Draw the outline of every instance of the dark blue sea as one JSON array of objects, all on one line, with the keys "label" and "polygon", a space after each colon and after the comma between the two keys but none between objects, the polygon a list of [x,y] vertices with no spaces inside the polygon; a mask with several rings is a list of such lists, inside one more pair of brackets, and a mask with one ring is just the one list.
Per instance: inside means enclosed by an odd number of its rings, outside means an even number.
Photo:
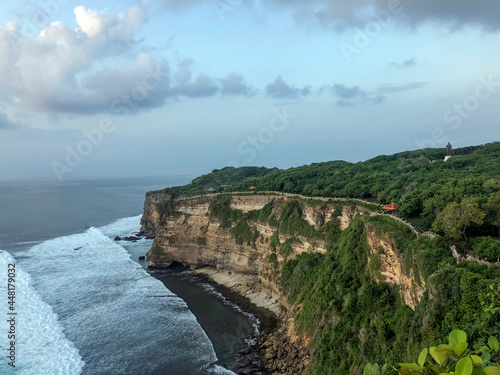
[{"label": "dark blue sea", "polygon": [[[137,242],[114,241],[115,236],[126,236],[139,232],[145,192],[188,182],[188,177],[76,182],[60,184],[46,183],[0,183],[0,299],[0,374],[39,375],[112,375],[116,374],[151,375],[170,374],[174,375],[233,374],[235,370],[237,353],[248,346],[256,330],[255,321],[210,288],[193,280],[188,274],[155,276],[148,272],[146,262],[137,260],[140,255],[146,255],[152,240],[142,239]],[[8,313],[15,311],[15,367],[9,366],[12,360],[7,357],[11,344],[7,335],[12,329]],[[15,264],[15,305],[8,304],[8,264]],[[177,294],[166,287],[170,284]]]}]

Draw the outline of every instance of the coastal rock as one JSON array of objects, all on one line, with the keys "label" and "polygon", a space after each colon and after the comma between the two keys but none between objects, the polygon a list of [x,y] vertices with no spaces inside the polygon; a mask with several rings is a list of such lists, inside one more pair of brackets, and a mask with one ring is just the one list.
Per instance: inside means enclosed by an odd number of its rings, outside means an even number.
[{"label": "coastal rock", "polygon": [[144,205],[143,214],[141,221],[141,231],[147,236],[154,236],[158,227],[160,226],[160,220],[163,215],[167,203],[171,198],[170,194],[156,193],[154,194],[147,194]]},{"label": "coastal rock", "polygon": [[259,339],[257,347],[261,354],[262,361],[261,365],[261,369],[264,373],[290,375],[298,375],[305,373],[305,367],[309,360],[309,356],[308,351],[303,348],[299,347],[288,339],[287,334],[287,327],[281,324],[277,329],[270,333],[263,333]]},{"label": "coastal rock", "polygon": [[114,239],[114,241],[120,241],[123,239],[119,236],[116,236]]},{"label": "coastal rock", "polygon": [[135,236],[126,236],[128,237],[124,237],[122,240],[128,241],[135,242],[139,240],[140,240],[140,238]]}]

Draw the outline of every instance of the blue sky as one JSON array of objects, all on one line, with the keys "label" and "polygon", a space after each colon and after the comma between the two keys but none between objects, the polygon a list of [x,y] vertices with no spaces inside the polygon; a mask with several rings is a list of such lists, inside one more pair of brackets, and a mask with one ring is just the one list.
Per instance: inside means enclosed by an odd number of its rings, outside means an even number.
[{"label": "blue sky", "polygon": [[494,0],[444,0],[440,1],[364,0],[349,2],[338,0],[287,1],[191,0],[112,1],[28,0],[0,4],[0,180],[37,179],[60,181],[89,178],[202,173],[228,165],[257,165],[287,167],[338,159],[355,162],[383,154],[424,147],[444,147],[449,140],[455,147],[499,141],[500,67],[500,3]]}]

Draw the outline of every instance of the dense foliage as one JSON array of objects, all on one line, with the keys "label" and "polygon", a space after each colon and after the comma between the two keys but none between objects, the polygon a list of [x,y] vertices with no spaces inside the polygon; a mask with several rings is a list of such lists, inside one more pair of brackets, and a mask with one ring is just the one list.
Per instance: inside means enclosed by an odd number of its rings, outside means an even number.
[{"label": "dense foliage", "polygon": [[500,227],[500,141],[485,145],[456,149],[452,158],[444,162],[445,149],[424,149],[379,156],[364,162],[354,163],[339,161],[320,163],[284,170],[260,167],[224,168],[194,179],[190,185],[170,188],[161,191],[170,194],[187,196],[211,192],[232,191],[247,192],[252,184],[259,191],[270,191],[285,192],[310,196],[362,198],[385,204],[392,202],[397,203],[399,215],[426,230],[433,230],[445,236],[466,251],[480,249],[479,253],[490,261],[496,261],[500,252],[497,242],[489,241],[487,246],[483,243],[474,245],[476,238],[486,237],[499,238]]},{"label": "dense foliage", "polygon": [[[390,363],[408,363],[419,357],[415,366],[440,365],[448,371],[462,372],[462,365],[486,373],[470,350],[482,351],[492,336],[500,335],[500,268],[471,262],[456,263],[449,250],[450,244],[458,245],[460,250],[473,252],[480,258],[495,262],[500,256],[500,142],[480,146],[458,149],[447,162],[443,162],[444,150],[426,149],[379,157],[355,164],[339,161],[321,163],[285,170],[258,168],[225,168],[196,179],[189,185],[165,189],[162,193],[187,196],[226,191],[248,192],[249,186],[254,185],[258,191],[286,192],[308,196],[362,198],[383,203],[396,202],[401,216],[427,230],[433,230],[442,235],[432,238],[415,235],[406,225],[387,216],[357,215],[348,228],[341,232],[337,218],[349,201],[323,201],[313,198],[272,201],[261,209],[244,213],[231,207],[231,194],[220,194],[214,197],[210,206],[210,216],[231,232],[237,244],[266,244],[270,251],[267,259],[274,273],[263,275],[279,282],[290,303],[296,310],[296,328],[310,339],[311,358],[307,368],[309,374],[360,374],[367,362]],[[403,302],[398,287],[384,283],[380,271],[383,247],[374,252],[367,244],[367,230],[378,236],[389,236],[396,246],[401,262],[402,272],[413,277],[413,287],[426,285],[426,291],[414,311]],[[442,353],[430,352],[419,358],[422,348],[434,343],[437,347],[445,343],[448,333],[458,329],[464,331],[476,346],[459,354],[447,352],[446,364]],[[304,218],[304,204],[314,207],[326,203],[335,204],[335,210],[327,222],[310,225]],[[293,248],[301,238],[311,240],[326,240],[327,254],[305,253],[294,255]],[[257,223],[267,223],[275,233],[266,241],[257,229]],[[164,209],[175,213],[175,202]],[[362,204],[370,211],[377,210],[377,206]],[[195,240],[201,244],[206,240],[200,237]]]},{"label": "dense foliage", "polygon": [[232,190],[245,191],[251,184],[264,191],[281,191],[311,196],[344,197],[373,199],[385,204],[392,202],[398,203],[400,214],[426,229],[430,229],[440,212],[452,204],[460,204],[465,197],[473,197],[474,202],[485,216],[481,224],[473,223],[460,232],[457,240],[463,232],[471,236],[490,236],[498,237],[499,230],[500,190],[500,142],[485,145],[454,150],[455,155],[446,162],[443,161],[444,149],[426,149],[404,152],[389,156],[379,156],[370,160],[354,164],[340,161],[327,162],[272,172],[258,178],[251,178],[232,187]]},{"label": "dense foliage", "polygon": [[480,375],[496,375],[500,374],[500,347],[498,339],[494,336],[489,336],[487,342],[476,342],[471,344],[468,340],[466,332],[459,330],[454,330],[449,334],[447,344],[442,344],[423,349],[420,353],[416,363],[399,363],[399,370],[394,367],[389,368],[387,364],[380,366],[377,364],[367,364],[364,369],[363,375],[398,375],[423,374]]},{"label": "dense foliage", "polygon": [[[277,168],[253,167],[243,167],[239,168],[231,167],[226,167],[221,169],[215,169],[210,173],[196,178],[188,185],[172,187],[159,191],[163,193],[170,194],[175,197],[181,195],[185,196],[200,195],[210,193],[221,192],[230,188],[234,185],[250,178],[258,178],[279,170]],[[159,193],[158,192],[149,192],[148,194]],[[248,186],[245,190],[248,190]]]},{"label": "dense foliage", "polygon": [[[459,328],[467,331],[472,339],[484,342],[492,334],[498,334],[500,326],[500,296],[497,290],[500,279],[500,268],[465,262],[457,264],[443,238],[418,237],[405,225],[387,216],[356,216],[348,228],[340,232],[337,219],[345,203],[339,201],[330,221],[316,228],[303,219],[304,199],[273,200],[261,209],[245,213],[231,207],[231,195],[220,195],[213,198],[210,208],[210,216],[219,221],[221,226],[228,228],[237,242],[254,246],[260,235],[255,226],[259,222],[270,224],[275,230],[268,243],[270,252],[268,260],[279,277],[279,281],[291,305],[298,308],[296,326],[299,332],[311,338],[310,347],[312,354],[308,369],[309,374],[336,374],[359,373],[367,361],[396,363],[410,361],[430,342],[439,342],[453,329]],[[433,285],[424,296],[414,311],[402,301],[398,287],[381,282],[379,256],[384,253],[382,248],[373,255],[367,244],[367,230],[378,236],[390,236],[398,249],[403,271],[406,275],[413,275],[415,285]],[[300,243],[299,237],[327,240],[328,254],[304,253],[292,257],[294,244]]]},{"label": "dense foliage", "polygon": [[[312,356],[307,370],[312,374],[336,374],[359,373],[366,362],[396,363],[411,361],[429,342],[439,342],[451,329],[460,328],[468,331],[470,336],[483,342],[492,332],[497,334],[500,327],[500,299],[497,291],[500,280],[500,268],[465,262],[457,264],[440,244],[441,240],[415,236],[394,225],[358,216],[342,234],[328,254],[303,254],[283,264],[281,280],[290,302],[301,309],[295,322],[299,330],[312,338],[311,344]],[[422,274],[425,279],[420,281],[432,285],[414,311],[402,302],[398,288],[377,282],[376,268],[370,266],[376,254],[369,255],[365,231],[372,225],[376,225],[375,231],[381,233],[390,230],[401,250],[406,267],[412,268],[414,275]],[[483,310],[486,305],[491,310],[487,313]]]}]

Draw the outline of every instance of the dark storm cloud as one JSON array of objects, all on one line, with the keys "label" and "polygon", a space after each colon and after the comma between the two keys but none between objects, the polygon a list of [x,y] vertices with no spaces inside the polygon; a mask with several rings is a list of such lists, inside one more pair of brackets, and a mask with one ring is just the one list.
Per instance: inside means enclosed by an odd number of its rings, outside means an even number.
[{"label": "dark storm cloud", "polygon": [[360,27],[373,20],[376,15],[396,8],[398,12],[391,12],[393,20],[397,23],[413,28],[428,22],[434,22],[454,30],[467,26],[478,26],[487,31],[496,31],[500,29],[500,2],[496,0],[393,0],[389,1],[385,0],[313,0],[306,2],[299,0],[271,0],[276,4],[289,8],[297,22],[303,24],[317,23],[338,31],[354,27]]},{"label": "dark storm cloud", "polygon": [[267,84],[265,89],[267,95],[276,98],[296,98],[300,95],[307,96],[310,92],[310,88],[311,87],[307,86],[301,89],[288,85],[283,79],[280,74],[274,82]]}]

